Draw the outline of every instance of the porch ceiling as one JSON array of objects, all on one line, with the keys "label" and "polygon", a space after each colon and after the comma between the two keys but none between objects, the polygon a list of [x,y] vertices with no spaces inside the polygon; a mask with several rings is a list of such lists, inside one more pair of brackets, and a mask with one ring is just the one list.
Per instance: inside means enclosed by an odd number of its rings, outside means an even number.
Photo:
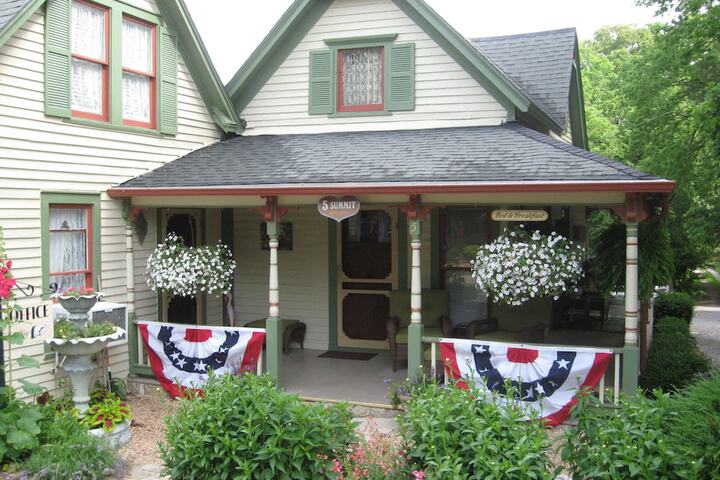
[{"label": "porch ceiling", "polygon": [[109,190],[109,195],[117,197],[192,195],[207,196],[317,195],[331,193],[374,194],[552,192],[665,192],[673,190],[674,182],[658,178],[606,158],[567,144],[512,122],[502,126],[288,135],[242,136],[233,138],[196,151]]}]

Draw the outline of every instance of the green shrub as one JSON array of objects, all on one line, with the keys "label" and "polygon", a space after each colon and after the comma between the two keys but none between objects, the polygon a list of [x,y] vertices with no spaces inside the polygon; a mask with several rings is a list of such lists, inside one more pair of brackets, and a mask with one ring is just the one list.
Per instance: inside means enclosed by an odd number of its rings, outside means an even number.
[{"label": "green shrub", "polygon": [[674,318],[666,318],[660,320],[654,333],[648,356],[648,367],[641,377],[640,386],[648,392],[658,388],[668,392],[682,388],[688,384],[699,374],[707,372],[710,367],[710,362],[697,348],[694,340],[689,333],[689,329],[679,323],[685,321]]},{"label": "green shrub", "polygon": [[710,377],[696,381],[671,399],[670,407],[677,413],[664,425],[672,442],[685,452],[686,456],[690,458],[704,458],[700,478],[707,479],[720,479],[720,372],[715,371]]},{"label": "green shrub", "polygon": [[689,324],[692,320],[695,303],[691,296],[685,293],[678,292],[662,293],[656,298],[654,306],[654,319],[657,320],[667,317],[674,317],[683,319]]},{"label": "green shrub", "polygon": [[103,440],[88,434],[87,429],[80,424],[74,416],[64,413],[60,413],[51,416],[43,423],[40,446],[34,450],[24,466],[39,478],[50,480],[92,480],[105,477],[117,464],[117,460],[115,450],[107,445]]},{"label": "green shrub", "polygon": [[174,479],[214,480],[229,479],[308,479],[335,478],[335,474],[331,472],[332,460],[342,455],[354,439],[354,427],[348,406],[343,404],[330,406],[303,403],[297,396],[280,391],[269,378],[248,374],[240,376],[227,375],[210,378],[203,388],[203,395],[181,399],[175,414],[167,419],[167,443],[159,448],[167,473]]},{"label": "green shrub", "polygon": [[0,464],[22,460],[40,445],[41,423],[49,411],[41,406],[25,403],[18,400],[12,394],[6,397],[6,404],[0,411]]},{"label": "green shrub", "polygon": [[701,462],[685,456],[669,441],[663,429],[664,424],[677,415],[669,407],[669,395],[657,392],[657,400],[651,400],[639,395],[630,399],[621,396],[620,409],[590,408],[590,397],[581,397],[573,414],[578,423],[577,428],[569,428],[565,432],[561,449],[561,458],[574,478],[618,480],[635,479],[696,479]]},{"label": "green shrub", "polygon": [[548,445],[548,437],[543,423],[536,419],[524,421],[524,412],[517,406],[497,406],[494,402],[477,401],[478,393],[474,388],[469,390],[428,384],[423,388],[415,388],[406,404],[406,415],[399,417],[400,429],[411,470],[423,470],[428,478],[446,480],[459,479],[548,479],[553,478],[549,471],[550,462],[545,452]]}]

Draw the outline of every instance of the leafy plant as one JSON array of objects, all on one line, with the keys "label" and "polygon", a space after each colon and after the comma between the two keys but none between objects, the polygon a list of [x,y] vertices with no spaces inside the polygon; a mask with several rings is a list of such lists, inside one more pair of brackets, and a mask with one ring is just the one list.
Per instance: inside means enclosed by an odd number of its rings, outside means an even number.
[{"label": "leafy plant", "polygon": [[116,395],[106,389],[99,389],[92,394],[90,405],[80,422],[90,428],[101,428],[107,432],[111,431],[126,420],[132,420],[131,408]]},{"label": "leafy plant", "polygon": [[93,288],[89,287],[82,287],[78,288],[76,287],[72,287],[67,289],[60,294],[60,296],[78,298],[84,296],[95,296],[97,293]]},{"label": "leafy plant", "polygon": [[704,459],[700,468],[700,479],[715,479],[720,478],[720,372],[714,371],[708,378],[700,379],[672,397],[669,406],[675,413],[664,423],[664,427],[669,437],[668,441],[675,445],[677,450],[682,451],[684,456],[691,459]]},{"label": "leafy plant", "polygon": [[160,446],[161,456],[166,468],[166,472],[172,479],[274,479],[278,478],[309,479],[336,478],[331,471],[333,459],[343,454],[354,439],[352,416],[347,405],[342,404],[329,406],[303,403],[297,396],[280,391],[269,378],[245,374],[241,376],[211,376],[204,386],[202,395],[191,395],[181,399],[174,415],[167,418],[166,443]]},{"label": "leafy plant", "polygon": [[577,428],[568,428],[564,434],[561,458],[574,478],[590,479],[597,478],[612,480],[641,479],[696,479],[702,462],[683,455],[681,450],[670,442],[663,429],[666,422],[677,417],[677,413],[669,408],[669,395],[656,391],[657,400],[651,400],[640,395],[630,398],[621,395],[620,409],[593,408],[594,398],[589,395],[581,395],[572,415],[578,422]]},{"label": "leafy plant", "polygon": [[531,234],[525,231],[521,224],[519,228],[508,230],[489,244],[480,247],[472,264],[472,275],[480,287],[498,303],[518,306],[534,298],[553,297],[557,299],[559,295],[571,288],[575,287],[584,273],[582,264],[584,249],[561,235],[554,232],[549,235],[543,235],[537,230]]},{"label": "leafy plant", "polygon": [[360,440],[351,447],[349,451],[338,459],[333,459],[332,472],[337,474],[337,480],[357,480],[362,479],[377,480],[411,478],[411,474],[398,436],[394,434],[382,434],[374,423],[370,421],[367,425],[366,436],[361,436]]},{"label": "leafy plant", "polygon": [[24,464],[24,467],[41,478],[52,480],[93,480],[105,477],[110,469],[116,468],[117,460],[115,451],[103,440],[88,434],[87,428],[79,423],[74,416],[64,413],[58,413],[51,416],[42,426],[41,443]]},{"label": "leafy plant", "polygon": [[666,392],[673,391],[687,385],[699,374],[707,372],[710,367],[709,359],[699,351],[689,331],[689,327],[686,320],[671,317],[660,319],[657,323],[648,355],[648,367],[641,377],[640,382],[641,387],[649,392],[659,387]]},{"label": "leafy plant", "polygon": [[4,407],[0,411],[0,464],[9,461],[17,461],[22,459],[39,446],[41,429],[40,424],[45,415],[45,409],[41,406],[25,403],[15,399],[11,396]]},{"label": "leafy plant", "polygon": [[677,292],[661,293],[656,299],[654,306],[654,316],[655,320],[667,317],[674,317],[684,319],[689,325],[692,320],[695,303],[691,296],[685,293]]},{"label": "leafy plant", "polygon": [[544,424],[538,419],[525,420],[527,411],[513,401],[501,406],[492,401],[480,401],[477,389],[471,386],[469,390],[440,386],[433,382],[429,382],[414,389],[406,405],[406,414],[399,417],[400,431],[411,469],[424,472],[428,478],[437,479],[530,479],[554,479],[550,472],[550,462],[546,454],[548,439]]},{"label": "leafy plant", "polygon": [[107,321],[100,323],[89,322],[85,328],[79,326],[73,322],[66,320],[57,320],[54,324],[54,337],[69,340],[102,336],[109,335],[115,332],[116,328],[113,324]]}]

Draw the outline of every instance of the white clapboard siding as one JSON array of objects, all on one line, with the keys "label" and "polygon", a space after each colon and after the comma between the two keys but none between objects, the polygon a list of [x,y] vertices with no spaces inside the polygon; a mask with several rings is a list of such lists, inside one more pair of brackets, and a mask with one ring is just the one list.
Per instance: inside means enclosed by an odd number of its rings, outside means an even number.
[{"label": "white clapboard siding", "polygon": [[[245,135],[396,129],[488,125],[498,125],[506,119],[507,111],[435,42],[390,0],[335,0],[323,17],[318,21],[243,111],[241,116],[249,123]],[[324,39],[386,34],[398,34],[397,42],[414,42],[416,46],[416,107],[414,111],[396,112],[389,116],[369,116],[330,118],[326,115],[308,115],[308,85],[309,51],[326,48]]]},{"label": "white clapboard siding", "polygon": [[[3,228],[8,255],[14,262],[14,273],[17,279],[39,287],[42,283],[40,205],[41,192],[78,192],[101,193],[101,243],[102,263],[100,271],[106,301],[124,303],[126,298],[125,224],[121,200],[112,200],[104,193],[108,188],[219,140],[220,136],[184,63],[180,58],[178,73],[178,135],[168,136],[125,132],[70,123],[44,114],[44,53],[44,14],[40,8],[0,50],[0,191],[0,224]],[[155,210],[147,210],[148,234],[142,246],[135,238],[134,268],[136,289],[136,312],[139,319],[152,320],[157,319],[157,294],[148,290],[144,278],[146,260],[156,244]],[[45,354],[42,345],[37,343],[22,346],[15,352],[31,354],[43,362],[40,369],[22,369],[15,372],[14,379],[27,378],[52,390],[57,389],[60,375],[52,374],[55,358]],[[125,376],[129,367],[127,346],[120,346],[109,350],[110,369],[115,376]],[[158,11],[153,1],[128,0],[131,4],[152,12]]]},{"label": "white clapboard siding", "polygon": [[[297,319],[307,324],[305,348],[324,350],[328,348],[329,328],[328,305],[328,234],[327,219],[318,215],[316,208],[304,207],[299,210],[292,210],[281,221],[293,223],[293,251],[278,251],[280,306],[280,316],[284,318]],[[235,254],[238,265],[235,277],[235,308],[236,324],[240,325],[268,316],[268,292],[269,250],[261,250],[260,239],[262,217],[256,212],[235,208]]]}]

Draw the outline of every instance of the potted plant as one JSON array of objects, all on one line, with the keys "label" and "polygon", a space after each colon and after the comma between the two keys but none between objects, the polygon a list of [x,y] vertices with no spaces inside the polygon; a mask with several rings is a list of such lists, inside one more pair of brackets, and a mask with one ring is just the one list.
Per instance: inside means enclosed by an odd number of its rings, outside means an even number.
[{"label": "potted plant", "polygon": [[132,434],[130,427],[132,418],[131,410],[128,404],[120,399],[117,395],[104,388],[101,388],[92,393],[90,405],[80,422],[90,428],[90,434],[107,439],[110,444],[115,447],[119,447],[128,443],[131,438]]},{"label": "potted plant", "polygon": [[88,313],[97,302],[104,295],[90,287],[81,287],[79,288],[73,287],[64,291],[60,294],[53,295],[53,298],[57,298],[60,304],[69,314],[67,319],[82,327],[86,326],[89,317]]}]

